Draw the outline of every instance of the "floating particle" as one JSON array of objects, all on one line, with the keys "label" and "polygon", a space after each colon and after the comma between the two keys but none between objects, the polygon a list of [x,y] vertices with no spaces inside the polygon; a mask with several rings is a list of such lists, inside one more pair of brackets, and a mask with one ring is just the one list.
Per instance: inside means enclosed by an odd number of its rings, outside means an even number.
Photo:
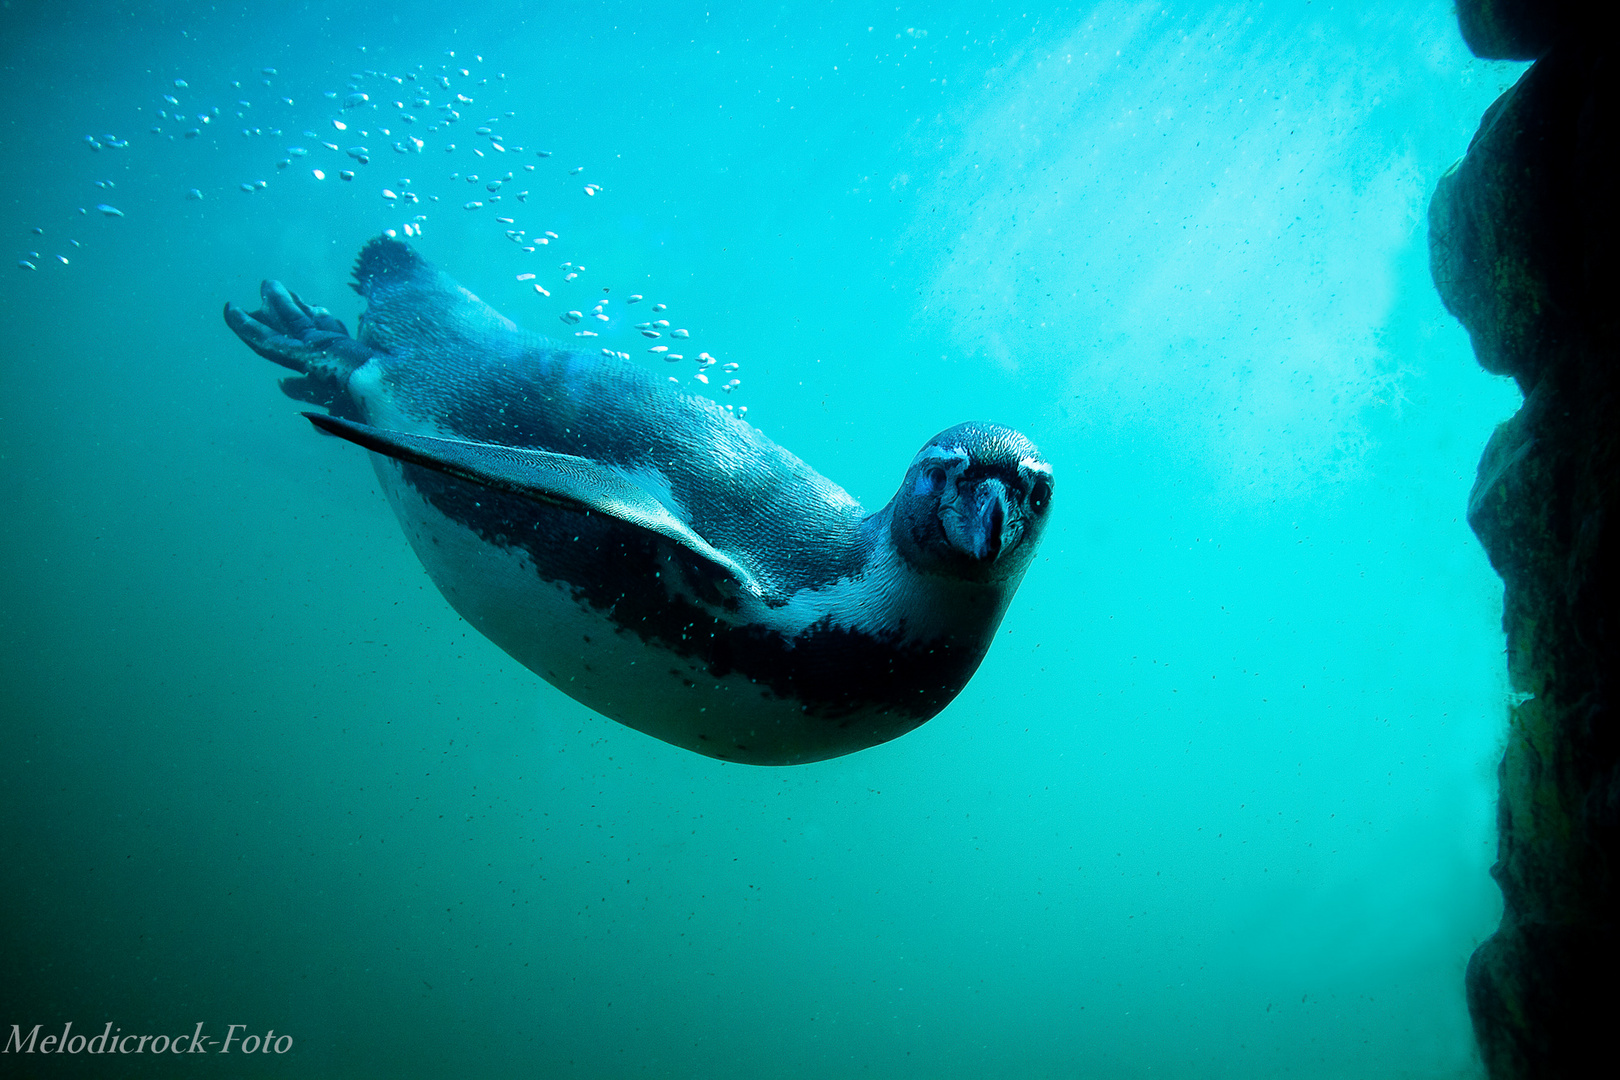
[{"label": "floating particle", "polygon": [[343,108],[347,109],[354,108],[369,101],[368,95],[362,92],[357,92],[349,94],[344,100]]},{"label": "floating particle", "polygon": [[558,317],[567,324],[576,324],[582,319],[582,313],[576,310],[571,310],[563,313]]},{"label": "floating particle", "polygon": [[198,137],[200,134],[200,129],[196,128],[191,128],[184,131],[184,138],[191,139]]},{"label": "floating particle", "polygon": [[277,69],[273,67],[265,67],[260,70],[265,77],[275,77],[277,74]]},{"label": "floating particle", "polygon": [[724,392],[729,393],[733,391],[742,384],[740,380],[734,378],[725,383],[721,388]]},{"label": "floating particle", "polygon": [[496,181],[492,181],[486,185],[486,190],[492,193],[500,191],[504,182],[497,180]]},{"label": "floating particle", "polygon": [[281,159],[276,162],[276,167],[279,169],[284,169],[291,165],[291,159]]},{"label": "floating particle", "polygon": [[548,297],[551,295],[543,286],[538,283],[534,283],[534,290],[540,295]]},{"label": "floating particle", "polygon": [[577,272],[571,272],[565,275],[564,281],[571,281],[575,280],[579,276]]},{"label": "floating particle", "polygon": [[670,332],[671,338],[686,339],[690,337],[689,331],[685,329],[675,329]]},{"label": "floating particle", "polygon": [[322,170],[317,168],[312,170],[313,177],[318,180],[325,180],[326,175]]},{"label": "floating particle", "polygon": [[704,384],[708,384],[709,381],[707,376],[700,371],[700,372],[694,374],[693,378],[698,381]]},{"label": "floating particle", "polygon": [[333,151],[337,151],[341,148],[336,144],[331,142],[322,141],[321,145],[326,148]]},{"label": "floating particle", "polygon": [[748,406],[738,406],[736,412],[737,416],[741,418],[746,416],[748,410]]},{"label": "floating particle", "polygon": [[251,102],[244,100],[238,100],[237,104],[239,108],[244,109],[251,108]]},{"label": "floating particle", "polygon": [[530,281],[535,279],[536,275],[532,273],[525,273],[516,275],[516,280],[521,282],[524,281]]},{"label": "floating particle", "polygon": [[347,124],[340,120],[335,119],[331,121],[332,125],[336,130],[343,131],[347,130]]},{"label": "floating particle", "polygon": [[335,100],[338,96],[336,91],[324,91],[324,97],[329,100]]},{"label": "floating particle", "polygon": [[740,366],[737,362],[730,362],[722,365],[722,371],[729,373],[738,370]]},{"label": "floating particle", "polygon": [[203,197],[203,193],[198,188],[192,188],[187,190],[186,197],[189,200],[201,200]]},{"label": "floating particle", "polygon": [[26,259],[22,259],[17,262],[20,269],[33,270],[37,269],[36,264]]},{"label": "floating particle", "polygon": [[665,352],[664,359],[668,362],[678,362],[684,358],[679,354]]},{"label": "floating particle", "polygon": [[96,209],[105,216],[121,218],[125,216],[121,210],[108,204],[103,203],[97,205]]},{"label": "floating particle", "polygon": [[584,193],[589,196],[594,196],[599,189],[593,185],[586,185],[583,189]]},{"label": "floating particle", "polygon": [[163,95],[163,100],[170,105],[178,105],[179,103],[178,99],[172,95],[168,94]]},{"label": "floating particle", "polygon": [[362,164],[368,163],[370,151],[366,146],[355,146],[347,149],[345,153],[350,157]]},{"label": "floating particle", "polygon": [[475,133],[482,136],[489,136],[493,134],[492,129],[482,126],[476,129]]},{"label": "floating particle", "polygon": [[570,175],[576,175],[580,174],[583,170],[584,166],[582,165],[574,168],[570,171]]},{"label": "floating particle", "polygon": [[708,364],[712,364],[716,361],[711,355],[706,352],[700,352],[697,357],[698,360],[706,365]]},{"label": "floating particle", "polygon": [[399,196],[393,190],[384,188],[381,192],[381,197],[385,200],[392,201],[397,200]]},{"label": "floating particle", "polygon": [[633,294],[626,299],[626,303],[631,304],[640,302],[643,298],[643,294]]},{"label": "floating particle", "polygon": [[102,148],[101,144],[96,140],[94,136],[86,135],[84,140],[91,150],[98,151]]},{"label": "floating particle", "polygon": [[425,147],[425,141],[419,138],[412,136],[408,136],[408,141],[415,152],[421,152]]},{"label": "floating particle", "polygon": [[339,174],[341,180],[346,181],[353,181],[355,174],[352,170],[342,170]]},{"label": "floating particle", "polygon": [[599,336],[595,331],[589,330],[576,331],[575,336],[582,337],[594,337]]},{"label": "floating particle", "polygon": [[659,331],[652,329],[642,329],[640,334],[650,339],[658,339],[661,335]]},{"label": "floating particle", "polygon": [[658,303],[653,306],[651,310],[657,314],[666,310],[668,305],[663,303]]},{"label": "floating particle", "polygon": [[648,349],[648,353],[658,354],[667,353],[669,347],[666,345],[656,345],[658,346],[653,346]]},{"label": "floating particle", "polygon": [[307,156],[308,152],[305,148],[297,146],[287,147],[287,152],[290,156],[297,157],[302,157]]},{"label": "floating particle", "polygon": [[469,210],[475,210],[480,208],[485,204],[481,201],[474,200],[464,204],[464,209]]},{"label": "floating particle", "polygon": [[507,217],[498,217],[495,219],[498,223],[505,224],[514,224],[514,219]]},{"label": "floating particle", "polygon": [[239,185],[241,190],[248,193],[251,193],[258,189],[251,183],[244,182]]},{"label": "floating particle", "polygon": [[515,197],[521,202],[525,202],[529,193],[526,189],[525,191],[518,192]]},{"label": "floating particle", "polygon": [[604,313],[597,311],[592,314],[598,320],[604,322],[610,321],[610,317]]},{"label": "floating particle", "polygon": [[176,78],[173,82],[174,87],[177,89],[188,89],[188,84],[185,80]]},{"label": "floating particle", "polygon": [[651,325],[658,328],[663,329],[669,328],[670,324],[667,319],[661,319],[653,322]]},{"label": "floating particle", "polygon": [[559,239],[558,235],[554,232],[548,230],[543,234],[547,237],[551,239]]},{"label": "floating particle", "polygon": [[601,353],[604,357],[617,358],[617,354],[616,351],[609,348],[602,348]]}]

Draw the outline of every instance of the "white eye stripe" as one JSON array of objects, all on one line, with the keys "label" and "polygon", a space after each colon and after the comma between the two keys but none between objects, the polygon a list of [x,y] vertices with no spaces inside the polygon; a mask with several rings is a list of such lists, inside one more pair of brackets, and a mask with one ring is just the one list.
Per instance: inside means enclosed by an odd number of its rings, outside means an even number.
[{"label": "white eye stripe", "polygon": [[948,451],[939,447],[929,447],[918,455],[918,462],[947,467],[965,465],[969,459],[965,451],[959,449]]}]

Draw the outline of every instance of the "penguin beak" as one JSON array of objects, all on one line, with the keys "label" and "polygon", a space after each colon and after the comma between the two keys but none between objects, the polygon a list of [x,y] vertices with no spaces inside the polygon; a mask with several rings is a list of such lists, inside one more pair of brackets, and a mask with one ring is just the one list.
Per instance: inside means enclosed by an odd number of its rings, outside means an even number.
[{"label": "penguin beak", "polygon": [[994,561],[1001,553],[1004,543],[1009,504],[1006,487],[1002,480],[991,478],[981,482],[974,491],[974,508],[968,515],[964,549],[976,559],[982,562]]}]

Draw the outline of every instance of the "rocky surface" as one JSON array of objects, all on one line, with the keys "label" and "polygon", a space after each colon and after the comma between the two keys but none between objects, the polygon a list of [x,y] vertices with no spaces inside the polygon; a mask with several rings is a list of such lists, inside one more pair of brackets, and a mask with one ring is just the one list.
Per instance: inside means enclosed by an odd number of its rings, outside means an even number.
[{"label": "rocky surface", "polygon": [[1468,518],[1505,585],[1504,613],[1510,680],[1516,694],[1500,776],[1498,860],[1493,870],[1506,902],[1501,926],[1474,954],[1467,975],[1468,999],[1482,1056],[1493,1080],[1592,1075],[1592,1063],[1607,1060],[1620,1007],[1617,872],[1620,867],[1620,736],[1614,702],[1620,671],[1620,166],[1615,149],[1619,103],[1608,29],[1581,4],[1464,0],[1458,6],[1463,35],[1477,55],[1537,61],[1486,113],[1464,159],[1441,180],[1430,208],[1431,267],[1443,301],[1468,329],[1482,367],[1515,378],[1527,397],[1521,410],[1497,429],[1483,453]]}]

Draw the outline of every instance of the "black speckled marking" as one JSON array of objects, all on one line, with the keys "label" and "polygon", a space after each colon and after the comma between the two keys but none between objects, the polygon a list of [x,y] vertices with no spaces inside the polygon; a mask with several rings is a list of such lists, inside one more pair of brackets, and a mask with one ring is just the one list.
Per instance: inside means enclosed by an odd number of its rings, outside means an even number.
[{"label": "black speckled marking", "polygon": [[687,598],[671,595],[660,578],[659,541],[642,530],[621,525],[611,518],[556,509],[472,485],[418,466],[402,466],[403,479],[439,511],[492,545],[527,553],[542,581],[567,584],[577,602],[602,614],[618,628],[661,650],[700,662],[714,678],[740,674],[778,697],[800,701],[809,715],[843,723],[868,709],[892,714],[908,728],[936,714],[957,695],[976,669],[989,642],[942,639],[924,644],[902,644],[898,632],[861,632],[819,623],[792,638],[760,627],[735,625]]}]

